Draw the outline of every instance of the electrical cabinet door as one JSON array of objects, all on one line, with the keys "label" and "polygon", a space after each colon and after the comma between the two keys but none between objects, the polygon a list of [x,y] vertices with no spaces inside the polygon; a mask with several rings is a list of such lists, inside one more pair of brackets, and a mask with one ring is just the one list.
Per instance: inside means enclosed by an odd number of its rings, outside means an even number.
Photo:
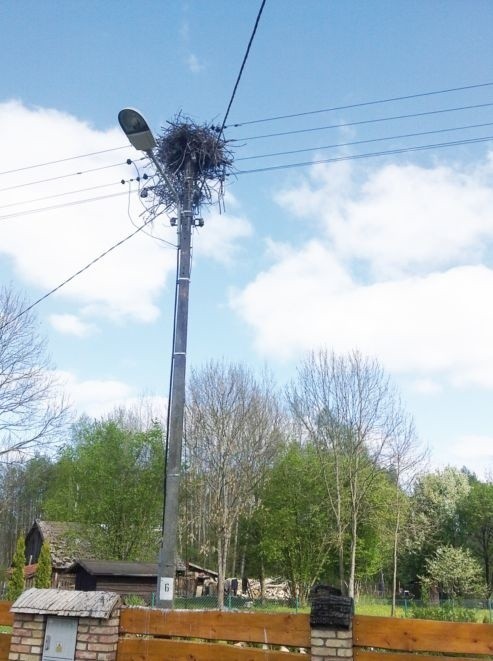
[{"label": "electrical cabinet door", "polygon": [[43,650],[42,661],[73,661],[75,657],[76,640],[77,634],[78,618],[50,616],[47,619]]}]

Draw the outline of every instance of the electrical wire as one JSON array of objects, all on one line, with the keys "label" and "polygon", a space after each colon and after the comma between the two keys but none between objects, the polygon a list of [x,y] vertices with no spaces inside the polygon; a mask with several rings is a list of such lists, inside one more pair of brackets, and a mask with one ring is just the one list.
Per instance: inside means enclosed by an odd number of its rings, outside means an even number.
[{"label": "electrical wire", "polygon": [[251,35],[247,47],[231,96],[227,108],[221,127],[217,135],[222,135],[232,105],[243,73],[244,68],[248,58],[253,41],[255,37],[262,13],[266,4],[266,0],[262,0]]},{"label": "electrical wire", "polygon": [[81,188],[74,190],[26,200],[14,202],[4,205],[0,205],[0,209],[10,208],[11,207],[34,203],[76,194],[86,192],[107,188],[125,183],[126,183],[125,179],[120,181],[85,188]]},{"label": "electrical wire", "polygon": [[37,213],[54,210],[66,207],[75,206],[82,204],[103,200],[128,194],[125,190],[123,192],[88,198],[45,207],[23,211],[16,212],[0,216],[0,221],[12,218],[20,217]]},{"label": "electrical wire", "polygon": [[230,142],[245,142],[249,140],[253,140],[291,135],[319,131],[323,130],[376,123],[387,121],[412,118],[441,114],[451,112],[489,107],[493,106],[493,101],[487,103],[477,104],[466,106],[460,106],[451,108],[439,109],[428,111],[369,119],[310,128],[293,130],[281,132],[231,139]]},{"label": "electrical wire", "polygon": [[111,152],[128,148],[128,145],[118,147],[105,149],[103,150],[78,155],[41,163],[35,164],[0,172],[0,176],[8,174],[15,173],[35,168],[47,166],[78,159]]},{"label": "electrical wire", "polygon": [[[33,185],[43,183],[45,183],[71,177],[112,168],[127,164],[128,166],[134,162],[130,159],[127,159],[126,161],[94,168],[57,176],[28,182],[7,187],[0,189],[0,193]],[[137,161],[145,160],[145,157],[140,157]]]},{"label": "electrical wire", "polygon": [[472,144],[485,142],[493,140],[493,135],[480,138],[466,139],[452,142],[438,143],[420,146],[414,146],[384,151],[359,154],[302,162],[259,168],[248,170],[239,170],[234,173],[235,176],[239,175],[266,172],[299,167],[311,166],[317,164],[324,164],[345,161],[362,159],[375,157],[435,149]]},{"label": "electrical wire", "polygon": [[454,127],[411,133],[361,140],[354,141],[343,143],[339,143],[321,146],[264,154],[260,154],[236,158],[235,161],[240,161],[288,155],[313,151],[358,145],[391,140],[422,136],[441,133],[477,128],[482,128],[492,126],[492,122],[478,124],[466,125],[458,127]]},{"label": "electrical wire", "polygon": [[[240,157],[234,160],[241,161],[296,154],[357,145],[414,137],[478,128],[482,128],[492,126],[493,122],[464,125],[456,127],[451,127],[426,131],[380,137],[370,139],[353,141],[306,148]],[[74,190],[31,199],[14,202],[4,205],[0,205],[0,210],[4,209],[58,198],[85,192],[89,192],[123,184],[135,181],[139,182],[138,197],[142,204],[140,196],[142,175],[135,162],[132,162],[136,170],[136,178],[132,179],[116,181],[111,183]],[[175,247],[177,246],[150,233],[144,232],[146,234]],[[132,218],[131,220],[133,225],[137,227]],[[144,211],[148,210],[143,204]]]},{"label": "electrical wire", "polygon": [[114,244],[83,267],[45,294],[24,309],[12,319],[7,321],[7,325],[15,322],[15,321],[62,288],[91,267],[111,252],[122,245],[137,234],[144,229],[145,226],[151,222],[151,219],[146,221],[133,232]]},{"label": "electrical wire", "polygon": [[[134,179],[128,181],[129,186],[128,189],[127,215],[131,223],[134,227],[138,227],[133,218],[130,211],[131,193],[132,193],[131,184]],[[160,241],[168,246],[176,249],[177,245],[173,243],[144,230],[142,230],[145,235],[149,237]],[[140,178],[138,178],[139,188],[137,193],[140,199],[139,193],[140,189]],[[155,216],[151,219],[154,220]]]},{"label": "electrical wire", "polygon": [[487,82],[485,83],[475,84],[459,87],[431,91],[381,99],[361,102],[347,105],[337,106],[309,111],[282,115],[273,116],[231,124],[223,128],[235,128],[253,124],[294,118],[336,111],[351,109],[368,106],[425,97],[455,92],[481,88],[492,86],[493,82]]}]

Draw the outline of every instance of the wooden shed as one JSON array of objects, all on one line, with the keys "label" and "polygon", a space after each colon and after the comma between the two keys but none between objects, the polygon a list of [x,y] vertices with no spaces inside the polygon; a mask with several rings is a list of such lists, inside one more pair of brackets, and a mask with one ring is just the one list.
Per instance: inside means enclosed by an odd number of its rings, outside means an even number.
[{"label": "wooden shed", "polygon": [[74,589],[74,576],[65,572],[72,566],[76,559],[81,557],[93,558],[90,541],[91,537],[90,526],[75,522],[62,522],[35,520],[25,539],[26,549],[26,565],[31,566],[37,563],[42,545],[45,541],[49,544],[52,568],[52,588]]},{"label": "wooden shed", "polygon": [[[153,601],[153,595],[156,591],[158,568],[158,563],[145,563],[81,559],[76,562],[66,571],[74,576],[75,590],[87,591],[98,590],[115,592],[123,597],[131,595],[138,596],[150,605]],[[202,568],[192,563],[185,563],[179,559],[176,572],[176,596],[196,596],[198,588],[203,584],[205,578],[215,581],[217,577],[216,573]]]}]

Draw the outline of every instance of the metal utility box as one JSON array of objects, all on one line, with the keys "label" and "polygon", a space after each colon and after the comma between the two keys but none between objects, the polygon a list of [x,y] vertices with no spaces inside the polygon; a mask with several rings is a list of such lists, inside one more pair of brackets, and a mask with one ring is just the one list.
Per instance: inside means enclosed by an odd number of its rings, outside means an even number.
[{"label": "metal utility box", "polygon": [[75,657],[76,642],[78,622],[78,618],[68,617],[48,616],[47,618],[42,657],[42,661],[73,661]]}]

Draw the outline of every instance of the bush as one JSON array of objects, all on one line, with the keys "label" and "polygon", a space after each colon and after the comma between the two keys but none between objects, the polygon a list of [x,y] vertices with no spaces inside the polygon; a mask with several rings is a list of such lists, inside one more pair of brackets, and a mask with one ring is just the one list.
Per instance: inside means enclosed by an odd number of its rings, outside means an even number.
[{"label": "bush", "polygon": [[25,587],[24,567],[25,565],[25,545],[24,538],[20,537],[17,542],[16,549],[12,563],[12,572],[9,579],[7,590],[7,600],[14,601],[21,595]]},{"label": "bush", "polygon": [[128,595],[123,596],[123,602],[125,606],[145,606],[146,604],[145,599],[142,597],[138,595],[132,594]]},{"label": "bush", "polygon": [[464,622],[476,622],[476,614],[473,609],[469,609],[459,605],[446,604],[441,606],[420,606],[413,604],[408,611],[407,617],[418,619],[439,620],[443,621]]},{"label": "bush", "polygon": [[38,561],[38,565],[35,580],[35,587],[43,589],[50,588],[52,580],[52,568],[50,548],[48,542],[45,541],[42,546]]}]

